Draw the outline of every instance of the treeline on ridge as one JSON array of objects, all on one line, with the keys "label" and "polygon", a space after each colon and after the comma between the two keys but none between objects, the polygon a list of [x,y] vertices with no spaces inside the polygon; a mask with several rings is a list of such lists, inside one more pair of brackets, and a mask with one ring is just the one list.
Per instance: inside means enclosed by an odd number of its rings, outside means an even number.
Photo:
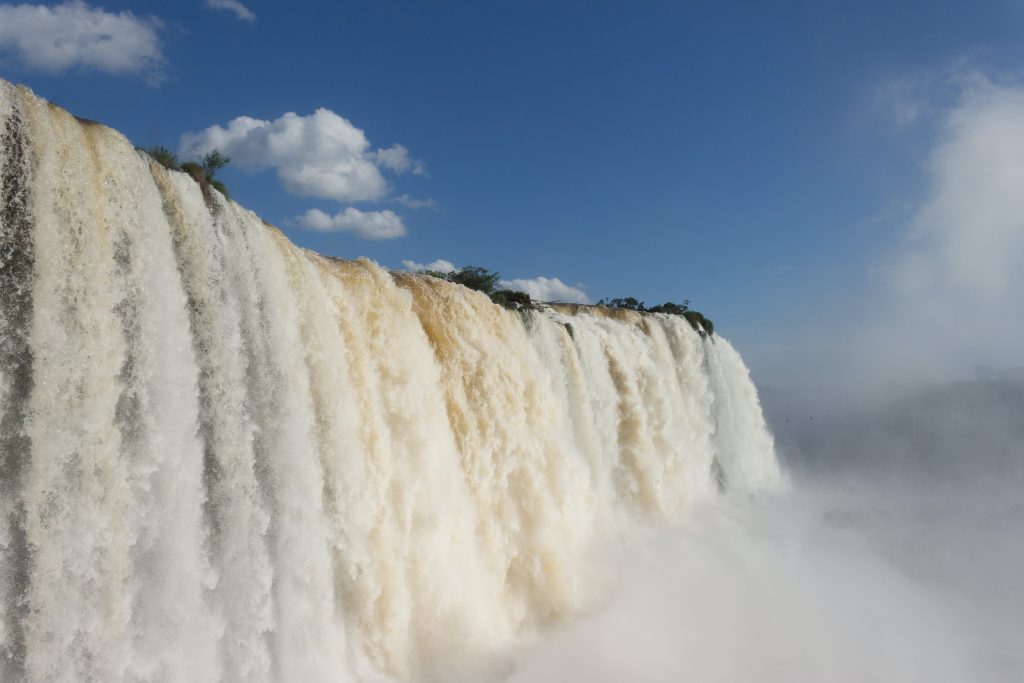
[{"label": "treeline on ridge", "polygon": [[690,309],[690,299],[684,299],[682,304],[669,301],[659,305],[647,307],[644,302],[631,297],[625,298],[605,298],[598,301],[597,305],[612,308],[618,308],[647,313],[662,313],[682,316],[687,320],[693,329],[699,332],[706,332],[709,336],[714,334],[714,322],[698,311]]},{"label": "treeline on ridge", "polygon": [[499,288],[500,274],[481,267],[467,266],[450,272],[426,270],[425,274],[457,284],[462,285],[473,290],[482,292],[490,297],[493,302],[509,309],[516,310],[533,309],[537,308],[529,294],[519,291]]},{"label": "treeline on ridge", "polygon": [[[501,277],[498,272],[475,266],[467,266],[450,272],[426,270],[424,274],[451,282],[487,294],[494,303],[513,310],[537,310],[539,307],[526,292],[504,289],[499,287]],[[688,298],[681,304],[669,301],[656,306],[648,307],[643,302],[631,297],[621,298],[601,299],[595,306],[625,309],[645,313],[662,313],[684,317],[695,331],[709,335],[714,335],[714,323],[701,313],[690,308]]]}]

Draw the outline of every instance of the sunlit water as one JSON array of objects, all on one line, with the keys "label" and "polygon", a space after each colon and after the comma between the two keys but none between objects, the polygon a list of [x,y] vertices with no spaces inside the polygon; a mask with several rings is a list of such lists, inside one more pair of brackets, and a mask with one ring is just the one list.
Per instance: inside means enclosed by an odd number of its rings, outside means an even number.
[{"label": "sunlit water", "polygon": [[425,276],[389,272],[368,261],[337,261],[302,250],[250,212],[158,165],[112,130],[77,119],[23,90],[0,84],[0,678],[46,681],[223,681],[472,680],[518,673],[521,649],[605,603],[615,580],[599,557],[638,530],[692,523],[692,511],[722,494],[777,489],[780,471],[748,371],[725,338],[699,335],[682,318],[565,307],[521,314],[497,307],[481,294]]}]

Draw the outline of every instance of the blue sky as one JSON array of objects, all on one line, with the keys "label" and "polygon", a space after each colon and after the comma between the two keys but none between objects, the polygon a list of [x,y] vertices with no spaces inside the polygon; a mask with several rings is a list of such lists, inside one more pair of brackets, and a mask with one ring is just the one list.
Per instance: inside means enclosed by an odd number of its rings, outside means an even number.
[{"label": "blue sky", "polygon": [[[178,150],[183,134],[197,134],[240,117],[274,123],[289,111],[306,118],[322,107],[364,132],[366,147],[323,162],[332,174],[348,161],[387,184],[354,191],[350,176],[327,178],[343,185],[311,197],[301,147],[262,162],[267,147],[245,137],[224,177],[235,199],[280,227],[297,243],[334,256],[369,256],[387,267],[439,259],[494,268],[508,278],[556,277],[591,298],[632,295],[652,303],[688,298],[725,332],[751,346],[785,326],[809,324],[866,287],[927,200],[937,137],[963,97],[964,73],[1014,83],[1024,63],[1024,6],[1017,2],[498,2],[263,2],[256,0],[70,3],[62,8],[0,4],[0,74],[77,113],[115,127],[141,146],[161,144]],[[47,41],[84,31],[82,17],[118,17],[109,30],[126,33],[123,56],[93,50],[90,37],[45,55]],[[355,228],[383,215],[376,225],[404,235],[365,240]],[[301,217],[314,208],[336,232],[301,229]],[[378,150],[402,151],[391,163]]]}]

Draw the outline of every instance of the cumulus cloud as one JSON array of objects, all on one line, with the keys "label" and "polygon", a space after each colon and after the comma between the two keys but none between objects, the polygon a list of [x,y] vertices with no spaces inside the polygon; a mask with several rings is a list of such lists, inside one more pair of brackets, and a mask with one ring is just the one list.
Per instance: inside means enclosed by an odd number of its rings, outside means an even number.
[{"label": "cumulus cloud", "polygon": [[439,259],[425,264],[410,260],[402,260],[402,264],[405,269],[412,272],[419,272],[430,271],[446,273],[453,272],[458,269],[450,262],[443,259]]},{"label": "cumulus cloud", "polygon": [[274,169],[286,189],[293,194],[346,201],[381,200],[387,195],[390,188],[382,173],[381,168],[397,173],[416,172],[416,162],[412,161],[404,147],[397,145],[386,150],[373,151],[365,133],[343,117],[328,109],[321,108],[306,117],[290,112],[272,121],[243,116],[234,119],[225,127],[215,125],[196,133],[185,133],[180,140],[179,152],[184,158],[198,157],[216,148],[231,157],[236,166],[251,170]]},{"label": "cumulus cloud", "polygon": [[333,216],[319,209],[310,209],[294,220],[297,225],[306,229],[321,232],[349,232],[365,239],[392,239],[406,234],[406,229],[400,216],[389,210],[379,211],[362,211],[352,207],[348,207]]},{"label": "cumulus cloud", "polygon": [[165,62],[157,32],[161,25],[158,19],[137,17],[129,11],[113,13],[92,7],[77,0],[52,7],[41,5],[0,5],[0,50],[12,52],[24,66],[34,70],[53,73],[79,68],[117,75],[129,74],[142,76],[149,84],[156,85],[163,81]]},{"label": "cumulus cloud", "polygon": [[377,150],[372,156],[376,161],[378,165],[397,173],[401,173],[410,172],[415,175],[424,175],[426,171],[425,163],[419,160],[412,159],[409,155],[408,150],[403,146],[398,143],[389,148]]},{"label": "cumulus cloud", "polygon": [[540,301],[554,301],[568,303],[589,303],[589,299],[584,291],[580,288],[567,285],[557,278],[549,278],[540,276],[532,279],[523,279],[501,280],[498,285],[507,289],[526,292],[532,299]]},{"label": "cumulus cloud", "polygon": [[249,22],[254,22],[256,18],[255,14],[238,0],[206,0],[205,5],[211,9],[230,12],[236,15],[238,19]]}]

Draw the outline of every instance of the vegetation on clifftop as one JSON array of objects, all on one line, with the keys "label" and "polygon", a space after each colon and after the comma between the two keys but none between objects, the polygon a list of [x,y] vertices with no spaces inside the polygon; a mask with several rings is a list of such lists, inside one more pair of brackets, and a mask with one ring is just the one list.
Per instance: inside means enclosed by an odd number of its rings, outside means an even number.
[{"label": "vegetation on clifftop", "polygon": [[500,274],[481,267],[467,266],[451,272],[431,271],[424,271],[428,275],[449,281],[488,295],[493,302],[508,309],[515,310],[535,309],[536,307],[529,294],[524,292],[499,288]]},{"label": "vegetation on clifftop", "polygon": [[[424,270],[425,274],[473,289],[489,296],[493,302],[508,309],[517,310],[538,309],[537,303],[525,292],[499,288],[501,276],[498,272],[475,266],[467,266],[450,272]],[[644,302],[632,297],[605,299],[597,301],[597,306],[630,310],[642,313],[660,313],[684,317],[694,330],[710,336],[714,334],[714,323],[700,312],[690,309],[688,298],[681,304],[669,301],[659,305],[647,307]],[[569,327],[570,335],[573,330]]]},{"label": "vegetation on clifftop", "polygon": [[685,318],[694,330],[710,335],[714,334],[714,323],[701,313],[689,308],[690,301],[686,298],[681,305],[671,301],[652,307],[647,307],[643,302],[631,297],[624,298],[601,299],[597,305],[613,308],[618,308],[649,313],[662,313],[681,316]]},{"label": "vegetation on clifftop", "polygon": [[156,146],[145,150],[153,159],[169,170],[187,172],[199,185],[206,197],[210,188],[215,189],[225,196],[230,197],[227,188],[221,181],[215,178],[216,172],[228,164],[232,160],[216,149],[207,154],[200,161],[191,161],[179,162],[177,155],[163,146]]},{"label": "vegetation on clifftop", "polygon": [[642,312],[647,312],[644,302],[638,300],[632,297],[616,298],[610,299],[604,298],[596,302],[598,306],[613,308],[617,308]]}]

